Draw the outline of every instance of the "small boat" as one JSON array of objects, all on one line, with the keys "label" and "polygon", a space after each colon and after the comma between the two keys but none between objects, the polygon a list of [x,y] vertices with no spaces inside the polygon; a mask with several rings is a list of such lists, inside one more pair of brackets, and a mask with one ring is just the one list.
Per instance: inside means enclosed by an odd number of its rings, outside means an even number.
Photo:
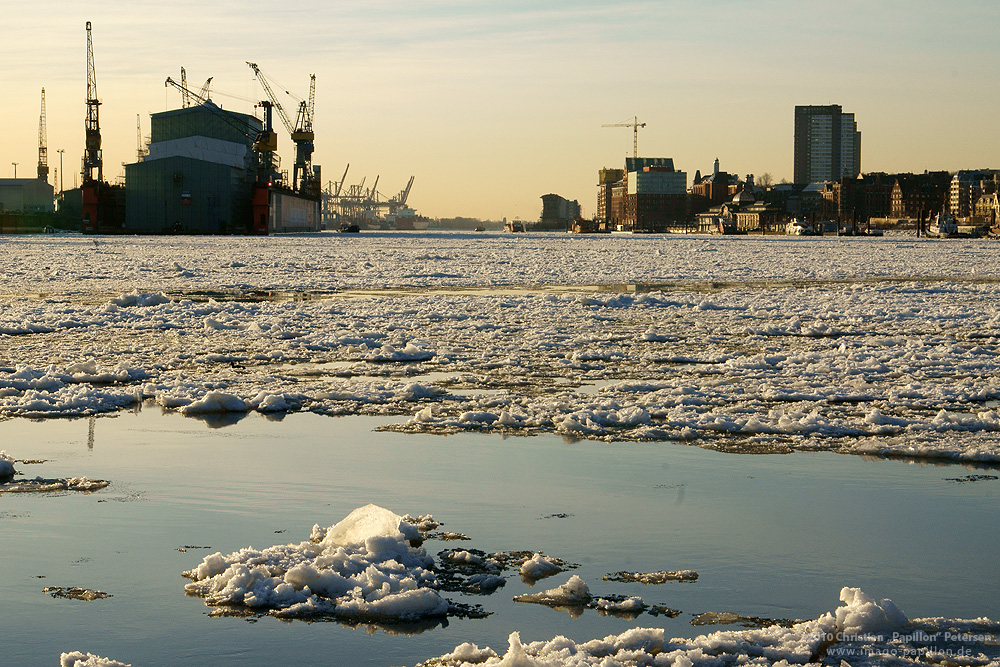
[{"label": "small boat", "polygon": [[931,223],[928,228],[928,236],[943,238],[949,238],[958,235],[958,228],[954,217],[947,214],[937,214]]},{"label": "small boat", "polygon": [[359,233],[360,229],[359,225],[355,223],[342,225],[337,231],[339,233]]},{"label": "small boat", "polygon": [[793,235],[797,236],[814,234],[814,231],[811,226],[804,222],[794,219],[787,223],[785,231],[786,235]]}]

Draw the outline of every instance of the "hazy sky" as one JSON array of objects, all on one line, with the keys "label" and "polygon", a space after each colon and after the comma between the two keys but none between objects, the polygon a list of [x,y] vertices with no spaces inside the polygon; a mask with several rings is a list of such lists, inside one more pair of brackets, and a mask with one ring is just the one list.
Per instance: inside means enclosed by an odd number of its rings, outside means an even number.
[{"label": "hazy sky", "polygon": [[[50,169],[57,170],[62,147],[65,187],[72,187],[80,171],[86,110],[86,21],[92,20],[106,177],[122,174],[121,163],[136,161],[136,114],[147,136],[151,113],[180,107],[180,94],[163,83],[185,66],[190,87],[197,89],[211,75],[214,100],[226,109],[250,113],[262,93],[245,61],[252,61],[294,95],[306,97],[310,73],[317,76],[314,162],[323,166],[323,181],[339,180],[349,162],[348,185],[380,176],[378,190],[389,197],[416,176],[409,203],[429,217],[539,218],[542,194],[553,192],[580,202],[587,217],[595,213],[597,171],[603,167],[620,167],[632,150],[632,129],[601,127],[639,117],[639,155],[673,158],[679,170],[708,172],[717,156],[724,170],[739,174],[771,172],[775,180],[792,177],[793,108],[797,104],[839,104],[855,114],[862,134],[862,171],[900,171],[1000,167],[1000,3],[996,0],[805,1],[799,0],[615,1],[515,0],[480,2],[456,0],[250,3],[227,0],[39,1],[32,3],[5,0],[0,59],[4,64],[4,136],[0,177],[35,174],[40,90],[46,91]],[[283,168],[292,169],[292,143],[283,130],[278,139]]]}]

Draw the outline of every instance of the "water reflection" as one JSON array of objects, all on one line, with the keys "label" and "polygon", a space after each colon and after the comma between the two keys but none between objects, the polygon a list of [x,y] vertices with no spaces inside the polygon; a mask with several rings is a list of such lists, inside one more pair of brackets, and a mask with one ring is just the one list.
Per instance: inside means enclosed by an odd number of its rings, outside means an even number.
[{"label": "water reflection", "polygon": [[[435,629],[448,627],[449,621],[447,617],[398,622],[378,621],[359,621],[355,619],[323,616],[300,618],[275,617],[265,612],[256,611],[246,607],[221,605],[216,607],[208,614],[208,618],[236,618],[252,623],[268,618],[273,618],[283,623],[290,624],[303,622],[307,624],[322,623],[335,623],[345,628],[354,630],[363,629],[368,636],[381,632],[390,636],[416,636]],[[198,597],[189,593],[188,597]]]},{"label": "water reflection", "polygon": [[[247,417],[249,413],[243,412],[214,412],[210,413],[200,413],[184,414],[186,418],[202,422],[210,429],[221,429],[235,425],[242,421]],[[265,413],[263,418],[275,421],[281,421],[272,419],[274,413]]]},{"label": "water reflection", "polygon": [[[232,667],[246,663],[246,646],[254,647],[254,664],[306,662],[322,651],[336,664],[413,664],[473,639],[479,645],[504,646],[510,630],[519,628],[533,639],[602,637],[637,626],[663,626],[670,637],[702,633],[688,623],[692,611],[723,610],[745,618],[814,618],[834,607],[841,586],[859,586],[879,597],[891,597],[909,617],[1000,617],[995,564],[981,555],[1000,551],[1000,534],[991,529],[1000,510],[1000,480],[958,479],[985,466],[865,457],[800,452],[779,458],[733,455],[665,442],[566,442],[555,434],[506,438],[468,432],[446,437],[373,431],[394,417],[347,417],[335,420],[311,413],[284,414],[278,423],[253,412],[222,428],[149,409],[97,419],[0,420],[0,442],[18,460],[46,461],[45,478],[67,478],[81,473],[115,481],[111,488],[91,494],[4,494],[0,499],[4,562],[10,574],[4,602],[19,613],[0,615],[5,657],[12,664],[38,664],[40,650],[58,636],[61,651],[88,646],[99,636],[105,653],[134,664],[177,664],[177,636],[185,636],[183,658],[192,663]],[[256,616],[257,623],[208,618],[203,601],[184,596],[182,573],[207,554],[180,552],[177,545],[210,545],[221,553],[275,543],[275,528],[306,536],[313,524],[330,525],[367,501],[404,513],[434,515],[448,533],[427,536],[428,553],[459,544],[543,552],[581,565],[574,572],[601,594],[642,597],[648,606],[685,610],[677,619],[648,612],[634,621],[591,613],[574,616],[511,601],[514,596],[533,591],[511,568],[501,592],[474,598],[490,617],[403,625],[339,620],[280,623]],[[42,597],[36,576],[116,593],[86,613]],[[655,585],[601,581],[610,572],[696,569],[698,582]],[[147,502],[107,502],[126,492]],[[554,586],[567,582],[565,572],[550,580]],[[268,462],[265,470],[253,475],[258,461]],[[459,533],[471,542],[445,540]]]}]

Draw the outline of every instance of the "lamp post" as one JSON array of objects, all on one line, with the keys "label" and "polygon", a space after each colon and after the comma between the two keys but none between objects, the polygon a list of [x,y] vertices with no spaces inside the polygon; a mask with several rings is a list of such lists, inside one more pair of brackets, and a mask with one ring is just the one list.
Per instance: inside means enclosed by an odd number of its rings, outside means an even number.
[{"label": "lamp post", "polygon": [[59,185],[60,193],[64,192],[63,191],[63,157],[64,149],[57,149],[60,158],[59,179]]},{"label": "lamp post", "polygon": [[16,162],[12,162],[14,172],[13,177],[14,178],[16,179],[16,168],[18,163]]}]

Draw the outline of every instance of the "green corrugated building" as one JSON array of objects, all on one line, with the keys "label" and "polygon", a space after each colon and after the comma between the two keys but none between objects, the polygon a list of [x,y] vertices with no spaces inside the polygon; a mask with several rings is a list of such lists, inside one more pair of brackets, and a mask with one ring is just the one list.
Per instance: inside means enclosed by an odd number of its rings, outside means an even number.
[{"label": "green corrugated building", "polygon": [[126,233],[154,234],[163,233],[219,234],[224,233],[249,233],[251,225],[251,187],[255,179],[253,141],[262,128],[262,122],[254,116],[223,110],[208,100],[202,105],[153,114],[151,118],[151,137],[147,156],[140,162],[126,165]]}]

